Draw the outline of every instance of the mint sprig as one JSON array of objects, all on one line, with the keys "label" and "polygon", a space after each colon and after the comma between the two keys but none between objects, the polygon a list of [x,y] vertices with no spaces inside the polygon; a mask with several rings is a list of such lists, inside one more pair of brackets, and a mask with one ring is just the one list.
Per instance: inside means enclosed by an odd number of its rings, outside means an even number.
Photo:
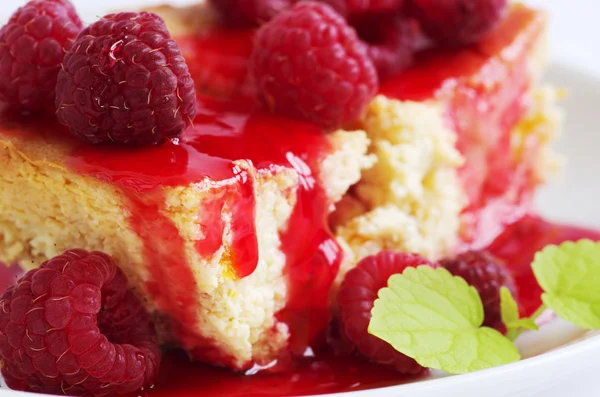
[{"label": "mint sprig", "polygon": [[514,362],[521,358],[513,342],[522,332],[539,329],[534,321],[546,308],[550,308],[559,316],[585,329],[600,329],[600,244],[587,240],[568,242],[558,246],[549,246],[536,254],[532,267],[536,278],[544,291],[542,298],[544,305],[530,318],[520,318],[517,304],[507,288],[502,288],[500,293],[502,319],[507,328],[506,337],[491,328],[483,327],[483,305],[476,290],[459,277],[453,276],[445,269],[436,269],[426,266],[406,269],[403,274],[393,275],[388,282],[388,287],[381,290],[373,308],[368,332],[391,344],[396,350],[414,359],[423,366],[452,373],[470,372]]},{"label": "mint sprig", "polygon": [[388,342],[397,350],[413,358],[420,364],[426,367],[440,369],[457,374],[479,370],[513,362],[521,359],[517,350],[510,340],[496,330],[482,326],[484,319],[484,311],[481,299],[476,289],[468,285],[463,278],[452,276],[445,268],[435,269],[427,265],[416,268],[407,268],[402,275],[394,275],[389,280],[388,287],[379,291],[379,299],[375,301],[369,328],[370,333]]},{"label": "mint sprig", "polygon": [[587,240],[582,240],[577,242],[568,242],[558,246],[549,246],[536,254],[532,267],[537,280],[544,291],[542,301],[560,317],[579,326],[584,329],[600,329],[600,244]]}]

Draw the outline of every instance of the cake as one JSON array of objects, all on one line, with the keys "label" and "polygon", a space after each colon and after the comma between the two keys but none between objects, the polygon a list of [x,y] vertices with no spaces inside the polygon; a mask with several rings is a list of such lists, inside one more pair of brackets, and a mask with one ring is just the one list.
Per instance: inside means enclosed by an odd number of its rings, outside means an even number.
[{"label": "cake", "polygon": [[[157,323],[162,342],[182,347],[195,359],[239,370],[264,367],[285,356],[305,354],[307,347],[326,330],[334,303],[330,298],[343,277],[361,258],[385,250],[416,252],[434,260],[451,253],[485,246],[509,224],[528,212],[534,191],[560,164],[549,148],[557,133],[561,115],[555,104],[560,92],[540,85],[545,53],[547,15],[515,3],[497,27],[484,40],[463,49],[423,51],[410,69],[384,82],[362,118],[349,128],[322,135],[316,125],[266,113],[242,100],[222,100],[246,97],[245,74],[235,75],[246,66],[251,35],[243,31],[224,33],[214,10],[203,4],[186,9],[157,7],[182,49],[198,89],[198,114],[180,141],[140,149],[93,147],[59,134],[65,129],[56,123],[3,114],[0,129],[0,260],[30,269],[72,247],[105,252],[113,257]],[[232,74],[240,79],[231,86]]]}]

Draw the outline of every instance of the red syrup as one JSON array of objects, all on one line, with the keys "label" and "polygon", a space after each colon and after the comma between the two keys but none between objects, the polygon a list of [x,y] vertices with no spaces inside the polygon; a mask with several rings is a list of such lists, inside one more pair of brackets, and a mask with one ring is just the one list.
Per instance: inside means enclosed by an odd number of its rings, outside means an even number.
[{"label": "red syrup", "polygon": [[149,282],[147,288],[157,302],[161,312],[170,314],[174,320],[174,328],[180,341],[197,358],[227,365],[229,360],[210,347],[210,343],[187,331],[195,322],[197,306],[196,287],[183,249],[184,243],[172,221],[165,214],[165,198],[161,186],[186,186],[192,183],[205,183],[210,190],[199,211],[199,223],[205,237],[197,242],[196,249],[201,255],[210,256],[221,246],[224,226],[222,210],[230,211],[232,215],[233,242],[229,255],[237,277],[245,277],[255,270],[259,256],[255,226],[255,176],[236,161],[243,159],[250,161],[261,173],[275,171],[282,166],[296,169],[300,179],[296,204],[286,232],[281,235],[282,249],[287,258],[288,302],[286,307],[277,317],[288,324],[292,331],[293,352],[302,354],[311,341],[326,327],[329,317],[328,293],[341,262],[341,250],[328,229],[327,220],[330,204],[318,179],[320,161],[332,150],[325,134],[315,125],[279,117],[262,112],[251,102],[245,100],[225,103],[202,97],[198,101],[198,113],[193,126],[178,143],[169,142],[159,147],[132,149],[80,146],[72,151],[68,164],[75,171],[119,186],[128,197],[131,227],[142,237],[153,281]]},{"label": "red syrup", "polygon": [[[405,377],[387,368],[368,362],[357,356],[336,356],[329,350],[317,351],[316,358],[301,358],[296,361],[292,371],[280,373],[262,373],[252,376],[245,376],[228,370],[190,361],[185,353],[180,351],[170,351],[165,354],[157,381],[151,389],[132,394],[131,397],[191,397],[200,395],[207,397],[283,397],[334,393],[376,388],[397,385],[417,380]],[[535,253],[548,244],[559,244],[565,241],[576,241],[582,239],[600,240],[600,231],[577,227],[560,225],[547,222],[537,216],[529,215],[508,227],[488,248],[491,252],[505,260],[516,278],[520,301],[524,305],[523,312],[532,312],[540,305],[540,290],[534,280],[530,265]],[[0,287],[3,288],[14,283],[20,271],[16,266],[10,267],[0,266]]]}]

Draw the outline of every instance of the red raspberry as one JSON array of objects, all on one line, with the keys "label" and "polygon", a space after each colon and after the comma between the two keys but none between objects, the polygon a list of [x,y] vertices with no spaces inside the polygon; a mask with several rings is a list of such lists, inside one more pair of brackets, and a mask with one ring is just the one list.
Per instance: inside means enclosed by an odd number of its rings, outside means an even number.
[{"label": "red raspberry", "polygon": [[494,28],[507,10],[508,0],[412,0],[412,12],[420,21],[424,29],[432,38],[441,43],[452,46],[473,43],[477,41]]},{"label": "red raspberry", "polygon": [[360,38],[368,44],[368,52],[378,72],[380,80],[384,80],[395,75],[412,65],[417,48],[417,43],[420,36],[420,29],[415,20],[406,18],[400,15],[389,14],[369,14],[354,19],[351,24],[356,28]]},{"label": "red raspberry", "polygon": [[190,124],[196,113],[194,85],[184,58],[178,45],[170,36],[163,20],[156,14],[143,12],[113,14],[106,16],[82,31],[65,57],[63,70],[59,73],[56,89],[56,104],[59,121],[70,127],[73,134],[90,143],[97,144],[109,142],[133,145],[157,144],[169,139],[178,138],[186,126]]},{"label": "red raspberry", "polygon": [[208,0],[213,5],[226,21],[234,25],[241,26],[261,24],[270,20],[279,13],[291,7],[296,0]]},{"label": "red raspberry", "polygon": [[341,14],[345,16],[369,13],[385,12],[401,10],[406,0],[317,0],[329,4]]},{"label": "red raspberry", "polygon": [[503,262],[485,251],[470,251],[459,255],[453,259],[444,259],[439,263],[454,275],[462,277],[469,284],[476,288],[480,295],[483,303],[485,316],[484,325],[501,331],[505,328],[502,322],[500,308],[500,289],[503,285],[508,288],[516,299],[517,296],[515,284],[511,275],[505,266]]},{"label": "red raspberry", "polygon": [[1,372],[8,386],[16,390],[55,394],[102,396],[134,392],[145,386],[151,385],[157,374],[161,358],[154,328],[139,300],[127,287],[126,277],[109,256],[96,252],[89,253],[82,250],[71,250],[42,264],[40,268],[29,272],[14,285],[5,290],[0,300],[0,356],[4,363]]},{"label": "red raspberry", "polygon": [[29,111],[45,111],[54,113],[55,88],[58,73],[66,51],[70,49],[75,38],[83,26],[72,5],[68,0],[33,0],[17,10],[6,24],[0,30],[0,101],[5,102],[12,108]]},{"label": "red raspberry", "polygon": [[258,85],[258,94],[270,109],[280,114],[317,123],[325,127],[334,128],[359,118],[367,105],[376,93],[378,86],[377,72],[367,53],[366,48],[357,37],[356,33],[339,14],[326,4],[308,1],[296,4],[293,9],[283,12],[266,24],[258,31],[250,63],[250,70]]},{"label": "red raspberry", "polygon": [[356,267],[347,273],[340,287],[338,294],[338,301],[342,326],[345,335],[356,347],[360,353],[374,361],[379,363],[393,366],[398,371],[405,374],[419,374],[425,369],[414,360],[397,351],[388,343],[368,333],[368,327],[374,302],[377,298],[379,290],[387,286],[388,280],[392,275],[401,273],[408,267],[416,267],[422,265],[428,265],[436,267],[438,266],[416,254],[396,253],[384,251],[377,255],[368,257],[360,261]]}]

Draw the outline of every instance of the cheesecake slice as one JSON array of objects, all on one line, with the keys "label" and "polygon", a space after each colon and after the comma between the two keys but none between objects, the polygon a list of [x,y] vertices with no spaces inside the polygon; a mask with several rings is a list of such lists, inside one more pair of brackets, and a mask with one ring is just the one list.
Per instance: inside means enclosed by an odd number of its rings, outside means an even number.
[{"label": "cheesecake slice", "polygon": [[[371,162],[366,153],[368,141],[363,131],[342,131],[325,136],[315,126],[244,110],[226,109],[217,105],[203,108],[182,142],[138,150],[90,147],[61,136],[60,126],[23,120],[3,120],[0,132],[0,161],[2,165],[0,217],[0,252],[5,263],[19,262],[27,270],[73,246],[106,252],[114,257],[148,307],[158,317],[163,341],[180,344],[196,358],[239,369],[258,363],[268,364],[289,343],[289,321],[278,321],[278,316],[311,320],[312,328],[301,331],[316,333],[326,325],[328,314],[327,294],[342,254],[325,224],[330,210]],[[308,266],[319,275],[310,278]]]},{"label": "cheesecake slice", "polygon": [[114,257],[157,320],[163,342],[182,346],[193,358],[239,370],[264,367],[290,353],[301,354],[327,326],[331,305],[328,296],[345,272],[361,258],[382,249],[415,251],[434,259],[467,247],[480,246],[528,209],[533,192],[556,163],[547,148],[558,127],[553,90],[537,87],[542,68],[546,15],[515,4],[503,22],[483,43],[460,51],[423,53],[413,69],[382,84],[381,91],[354,129],[324,134],[314,125],[267,114],[245,99],[253,95],[245,74],[253,32],[223,30],[209,6],[201,5],[186,9],[158,8],[183,49],[198,90],[198,116],[180,141],[136,150],[87,146],[72,139],[55,123],[0,116],[0,260],[30,268],[72,247],[104,251]]}]

